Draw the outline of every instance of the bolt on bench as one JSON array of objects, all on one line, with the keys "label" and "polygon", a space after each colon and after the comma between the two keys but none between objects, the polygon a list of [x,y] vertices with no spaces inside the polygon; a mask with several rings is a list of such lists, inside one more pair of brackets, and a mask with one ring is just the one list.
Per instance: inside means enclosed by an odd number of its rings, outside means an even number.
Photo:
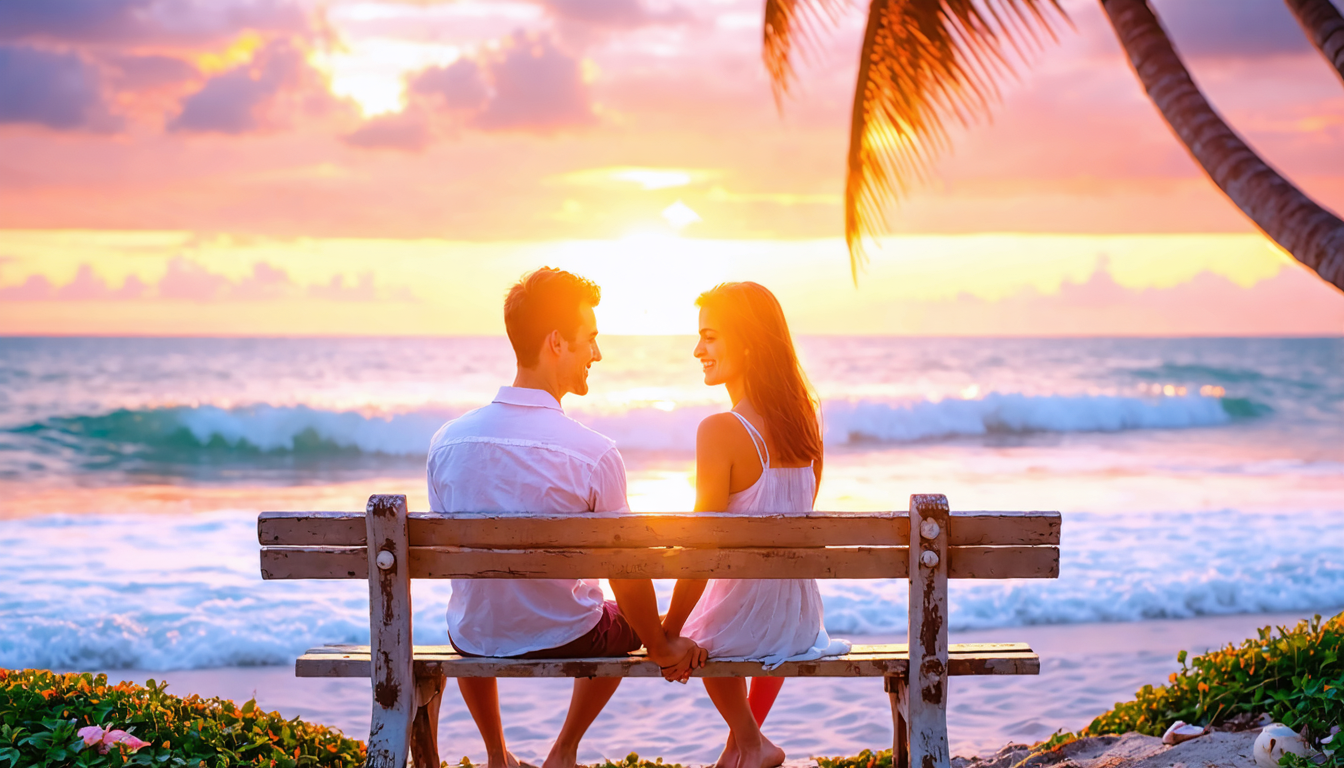
[{"label": "bolt on bench", "polygon": [[310,650],[295,662],[298,677],[371,677],[373,710],[366,767],[402,768],[412,752],[416,767],[439,766],[436,721],[445,677],[661,677],[659,667],[639,655],[605,659],[529,660],[458,657],[450,646],[412,646],[410,578],[723,578],[910,579],[909,644],[854,646],[849,655],[786,664],[767,672],[756,662],[710,662],[694,676],[883,677],[892,703],[896,767],[947,768],[950,759],[946,724],[947,676],[1039,674],[1039,657],[1025,643],[947,644],[948,579],[1057,578],[1061,518],[1057,512],[950,512],[944,495],[912,495],[909,513],[818,513],[772,516],[698,514],[543,516],[407,513],[405,495],[370,496],[366,513],[320,512],[263,512],[257,521],[264,579],[365,579],[369,580],[371,646],[334,645]]}]

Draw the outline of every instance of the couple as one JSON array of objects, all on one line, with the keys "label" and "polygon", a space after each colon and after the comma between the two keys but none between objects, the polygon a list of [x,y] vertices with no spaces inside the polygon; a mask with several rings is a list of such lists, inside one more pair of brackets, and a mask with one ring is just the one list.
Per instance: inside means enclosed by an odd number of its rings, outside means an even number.
[{"label": "couple", "polygon": [[[492,403],[446,424],[432,439],[427,466],[430,507],[435,512],[547,513],[628,512],[625,467],[613,441],[564,416],[560,403],[565,394],[586,395],[588,369],[601,358],[595,314],[601,292],[593,282],[561,270],[543,268],[527,275],[509,291],[504,306],[505,325],[518,362],[513,386],[502,387]],[[757,659],[770,665],[845,653],[849,644],[829,639],[822,625],[822,600],[813,580],[678,580],[667,615],[660,618],[651,580],[610,580],[616,601],[605,601],[598,580],[454,580],[447,613],[450,641],[461,655],[528,658],[621,657],[643,646],[668,680],[684,681],[708,659]],[[726,385],[734,409],[705,418],[697,433],[696,512],[778,513],[811,511],[822,469],[822,444],[816,403],[797,360],[783,312],[773,294],[754,282],[723,284],[699,296],[699,341],[693,354],[701,361],[706,385]],[[763,736],[760,727],[780,690],[783,678],[760,677],[748,687],[742,678],[703,678],[707,692],[731,731],[718,768],[768,768],[784,761],[784,752]],[[569,712],[543,768],[574,768],[580,739],[614,693],[621,678],[576,679]],[[490,768],[516,768],[518,761],[506,750],[494,678],[458,678],[461,693],[485,743]]]}]

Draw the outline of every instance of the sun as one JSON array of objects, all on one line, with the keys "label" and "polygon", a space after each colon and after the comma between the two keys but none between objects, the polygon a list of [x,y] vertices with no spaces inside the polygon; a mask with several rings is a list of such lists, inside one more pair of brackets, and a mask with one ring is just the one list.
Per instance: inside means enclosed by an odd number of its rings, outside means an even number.
[{"label": "sun", "polygon": [[613,335],[692,335],[696,334],[697,310],[694,303],[699,294],[728,279],[732,262],[719,242],[685,238],[666,232],[641,232],[616,240],[567,243],[553,253],[554,266],[567,269],[595,281],[602,288],[602,299],[597,311],[601,333]]}]

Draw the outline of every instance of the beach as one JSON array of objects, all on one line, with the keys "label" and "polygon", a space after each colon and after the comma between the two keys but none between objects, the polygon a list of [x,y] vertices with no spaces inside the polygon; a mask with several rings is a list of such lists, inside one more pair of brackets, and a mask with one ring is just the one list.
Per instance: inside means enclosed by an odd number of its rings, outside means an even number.
[{"label": "beach", "polygon": [[[1120,624],[1083,624],[952,633],[951,642],[1027,641],[1042,657],[1040,676],[952,678],[949,694],[949,735],[954,756],[990,755],[1008,743],[1033,744],[1060,729],[1077,730],[1118,701],[1128,700],[1144,684],[1160,684],[1177,668],[1176,652],[1187,649],[1192,655],[1255,635],[1260,626],[1294,625],[1304,614],[1285,613],[1213,617]],[[593,726],[578,756],[583,762],[617,759],[631,752],[690,765],[713,763],[728,732],[696,680],[685,686],[647,679],[628,679]],[[890,748],[893,737],[890,707],[879,678],[812,679],[790,679],[765,725],[766,734],[784,748],[791,759],[856,754],[861,750]],[[114,670],[109,678],[143,683],[148,676],[170,682],[170,692],[244,700],[255,697],[260,707],[336,727],[359,739],[368,733],[371,689],[367,680],[294,678],[292,666],[163,671]],[[572,683],[564,679],[524,680],[500,680],[501,705],[509,747],[520,759],[540,764],[563,721]],[[483,763],[484,747],[459,696],[451,684],[441,709],[440,756],[453,765],[463,756]],[[904,642],[903,636],[855,637],[854,642]]]}]

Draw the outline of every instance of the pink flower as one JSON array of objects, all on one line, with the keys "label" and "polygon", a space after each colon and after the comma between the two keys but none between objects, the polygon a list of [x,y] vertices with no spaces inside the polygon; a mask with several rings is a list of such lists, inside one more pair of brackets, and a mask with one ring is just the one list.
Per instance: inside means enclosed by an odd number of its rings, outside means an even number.
[{"label": "pink flower", "polygon": [[85,746],[91,746],[102,741],[104,734],[104,729],[96,725],[89,725],[77,731],[77,735],[83,739]]},{"label": "pink flower", "polygon": [[137,738],[123,730],[118,729],[107,731],[102,738],[102,744],[100,747],[100,753],[106,754],[112,746],[119,743],[125,746],[130,752],[134,752],[139,749],[149,745],[149,742],[143,741]]}]

